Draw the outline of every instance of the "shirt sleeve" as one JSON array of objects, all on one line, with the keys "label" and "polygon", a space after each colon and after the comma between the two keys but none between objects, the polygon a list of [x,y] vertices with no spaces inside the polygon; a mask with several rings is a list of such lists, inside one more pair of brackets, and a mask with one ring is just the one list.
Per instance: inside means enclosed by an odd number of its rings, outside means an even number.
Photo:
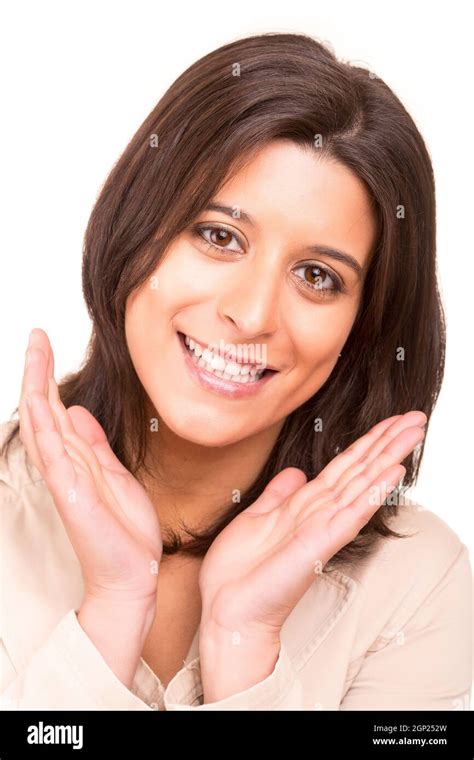
[{"label": "shirt sleeve", "polygon": [[392,630],[378,640],[361,660],[360,666],[340,705],[339,710],[457,710],[470,708],[472,681],[472,572],[467,548],[463,543],[459,552],[438,583],[409,618],[394,626]]},{"label": "shirt sleeve", "polygon": [[164,693],[164,708],[169,711],[176,710],[192,710],[199,711],[222,710],[302,710],[303,700],[301,684],[294,669],[284,643],[281,643],[279,654],[273,671],[262,681],[245,690],[218,701],[203,704],[203,691],[200,668],[200,657],[195,658],[184,668],[179,671],[169,683]]},{"label": "shirt sleeve", "polygon": [[75,609],[70,609],[59,621],[46,640],[35,652],[26,666],[17,675],[8,659],[5,647],[1,647],[2,687],[0,698],[0,708],[5,709],[32,710],[152,710],[163,709],[163,685],[141,658],[131,691],[118,679],[80,625]]}]

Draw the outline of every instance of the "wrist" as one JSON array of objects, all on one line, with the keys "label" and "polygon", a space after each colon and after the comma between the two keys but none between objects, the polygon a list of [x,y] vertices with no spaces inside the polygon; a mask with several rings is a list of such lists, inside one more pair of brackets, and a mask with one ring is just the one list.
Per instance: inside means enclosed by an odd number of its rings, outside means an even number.
[{"label": "wrist", "polygon": [[218,701],[250,688],[264,680],[274,671],[281,647],[280,635],[270,635],[257,629],[253,630],[238,629],[231,631],[208,621],[200,626],[200,655],[201,677],[205,703]]},{"label": "wrist", "polygon": [[123,602],[102,598],[86,596],[77,612],[78,622],[108,665],[127,688],[131,687],[138,665],[142,650],[155,616],[155,605],[142,600],[135,602]]}]

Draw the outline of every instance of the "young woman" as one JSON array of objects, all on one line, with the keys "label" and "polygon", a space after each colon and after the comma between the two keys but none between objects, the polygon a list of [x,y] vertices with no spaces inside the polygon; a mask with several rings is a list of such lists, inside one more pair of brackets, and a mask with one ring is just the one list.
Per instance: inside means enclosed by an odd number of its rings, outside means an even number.
[{"label": "young woman", "polygon": [[434,182],[428,151],[412,119],[386,84],[365,69],[340,62],[324,46],[304,34],[264,34],[234,41],[198,60],[174,82],[134,136],[101,190],[85,234],[82,287],[94,328],[84,365],[55,385],[53,350],[45,330],[32,330],[16,421],[4,422],[0,480],[4,582],[0,657],[3,705],[23,709],[458,709],[468,704],[470,687],[470,564],[467,549],[452,529],[432,512],[402,498],[404,488],[416,482],[428,423],[442,383],[445,347],[444,317],[436,283]]}]

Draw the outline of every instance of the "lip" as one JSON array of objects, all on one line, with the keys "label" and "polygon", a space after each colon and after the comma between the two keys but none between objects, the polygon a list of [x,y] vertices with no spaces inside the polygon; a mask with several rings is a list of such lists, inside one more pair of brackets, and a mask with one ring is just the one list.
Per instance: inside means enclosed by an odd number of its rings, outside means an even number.
[{"label": "lip", "polygon": [[177,337],[183,353],[186,366],[191,376],[200,387],[225,397],[234,399],[245,398],[256,395],[277,373],[277,371],[271,371],[263,376],[260,380],[250,383],[243,384],[222,378],[216,376],[204,369],[195,365],[190,356],[187,348],[184,342],[184,334],[177,331]]}]

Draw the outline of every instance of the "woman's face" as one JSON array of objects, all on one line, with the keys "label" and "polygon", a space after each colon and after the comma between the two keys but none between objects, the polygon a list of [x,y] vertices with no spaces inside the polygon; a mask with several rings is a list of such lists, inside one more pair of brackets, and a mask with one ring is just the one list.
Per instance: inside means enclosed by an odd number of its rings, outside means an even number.
[{"label": "woman's face", "polygon": [[[315,151],[306,151],[290,141],[278,140],[267,145],[217,193],[211,202],[227,209],[214,207],[200,213],[191,226],[174,239],[148,282],[128,296],[125,323],[127,343],[134,366],[160,421],[179,436],[205,446],[229,445],[281,424],[284,418],[319,390],[331,374],[355,320],[376,230],[368,196],[362,182],[341,164],[319,159]],[[335,259],[323,246],[346,254]]]}]

